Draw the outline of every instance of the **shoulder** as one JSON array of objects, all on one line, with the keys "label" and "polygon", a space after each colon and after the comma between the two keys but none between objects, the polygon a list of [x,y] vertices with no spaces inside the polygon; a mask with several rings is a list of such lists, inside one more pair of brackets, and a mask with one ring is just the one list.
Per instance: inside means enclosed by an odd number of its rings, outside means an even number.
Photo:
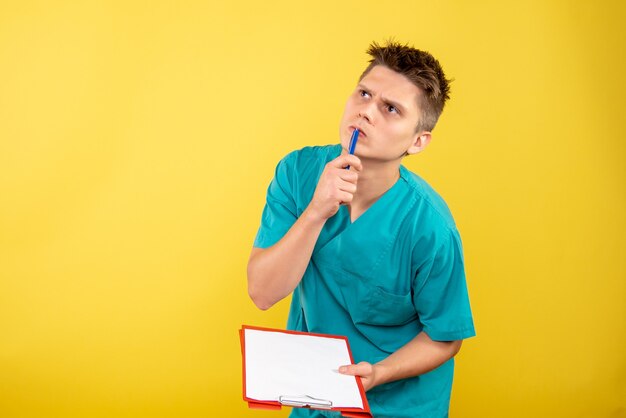
[{"label": "shoulder", "polygon": [[407,217],[416,235],[429,237],[432,245],[436,246],[443,240],[447,241],[452,236],[458,237],[458,231],[452,214],[447,204],[440,194],[429,184],[422,178],[401,165],[400,170],[401,177],[414,200],[414,204]]},{"label": "shoulder", "polygon": [[316,180],[316,174],[319,175],[327,163],[337,157],[341,151],[341,145],[327,145],[323,146],[311,146],[296,150],[291,152],[281,159],[277,167],[276,172],[276,176],[286,176],[292,179],[298,178],[305,178],[314,177]]},{"label": "shoulder", "polygon": [[317,146],[307,147],[297,150],[291,152],[281,159],[276,168],[273,184],[280,188],[283,193],[291,195],[300,211],[303,210],[311,199],[317,184],[319,178],[326,164],[338,156],[341,151],[341,145],[329,145],[325,146]]},{"label": "shoulder", "polygon": [[311,146],[302,148],[291,152],[284,157],[279,164],[289,166],[295,168],[299,168],[306,167],[311,165],[316,166],[325,164],[338,156],[341,150],[340,145],[327,145],[323,146]]}]

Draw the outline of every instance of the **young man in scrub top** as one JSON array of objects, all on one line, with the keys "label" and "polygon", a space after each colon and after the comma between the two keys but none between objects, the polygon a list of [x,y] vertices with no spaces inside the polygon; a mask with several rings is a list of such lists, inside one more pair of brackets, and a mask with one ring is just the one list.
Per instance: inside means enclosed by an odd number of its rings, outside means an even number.
[{"label": "young man in scrub top", "polygon": [[[448,417],[455,354],[460,350],[462,340],[475,335],[467,291],[461,242],[456,226],[445,202],[425,181],[401,165],[403,157],[421,152],[431,141],[431,133],[449,95],[448,82],[439,63],[428,53],[397,43],[380,46],[374,43],[367,52],[372,58],[347,102],[340,126],[340,145],[309,147],[290,153],[279,163],[269,188],[260,226],[248,264],[248,291],[255,304],[263,311],[293,293],[287,329],[348,336],[356,364],[340,367],[340,373],[361,376],[374,417]],[[291,416],[334,416],[331,412],[294,408]],[[354,129],[361,131],[354,156],[347,151]]]}]

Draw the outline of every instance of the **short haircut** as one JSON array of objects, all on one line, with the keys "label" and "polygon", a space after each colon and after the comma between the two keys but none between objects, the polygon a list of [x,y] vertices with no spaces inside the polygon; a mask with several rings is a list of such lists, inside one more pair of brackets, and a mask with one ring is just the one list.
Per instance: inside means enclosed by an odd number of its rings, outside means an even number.
[{"label": "short haircut", "polygon": [[418,100],[418,107],[421,112],[420,119],[416,127],[416,132],[433,130],[449,96],[450,89],[448,84],[452,81],[447,79],[440,64],[431,54],[390,40],[385,46],[381,46],[374,41],[366,52],[372,57],[370,63],[358,80],[363,79],[374,66],[381,65],[405,76],[420,89],[421,94]]}]

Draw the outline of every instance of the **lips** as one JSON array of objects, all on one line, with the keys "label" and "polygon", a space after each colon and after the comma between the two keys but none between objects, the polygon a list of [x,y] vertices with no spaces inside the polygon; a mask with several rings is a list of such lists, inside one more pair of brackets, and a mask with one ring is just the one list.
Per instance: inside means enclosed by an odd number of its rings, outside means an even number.
[{"label": "lips", "polygon": [[355,129],[359,129],[359,136],[363,136],[365,137],[368,135],[359,127],[354,125],[350,125],[349,128],[351,135]]}]

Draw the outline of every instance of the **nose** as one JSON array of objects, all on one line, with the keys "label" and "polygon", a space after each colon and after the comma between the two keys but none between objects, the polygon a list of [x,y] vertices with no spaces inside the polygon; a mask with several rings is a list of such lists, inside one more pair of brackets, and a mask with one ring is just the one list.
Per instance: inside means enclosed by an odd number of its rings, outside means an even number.
[{"label": "nose", "polygon": [[359,119],[365,119],[369,124],[373,124],[374,120],[373,118],[374,112],[374,103],[370,102],[363,104],[360,108],[358,114]]}]

